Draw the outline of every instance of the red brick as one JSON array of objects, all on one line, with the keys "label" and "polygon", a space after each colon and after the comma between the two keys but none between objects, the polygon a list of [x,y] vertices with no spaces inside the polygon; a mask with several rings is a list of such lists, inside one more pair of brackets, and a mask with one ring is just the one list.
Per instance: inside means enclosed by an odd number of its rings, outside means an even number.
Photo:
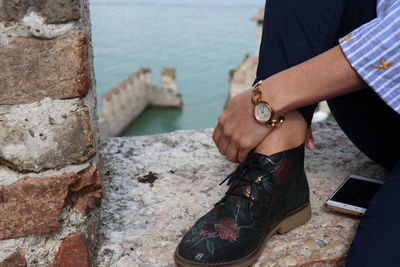
[{"label": "red brick", "polygon": [[95,167],[90,167],[86,169],[79,173],[79,180],[75,183],[71,185],[69,189],[70,193],[69,197],[70,205],[82,213],[87,214],[91,210],[99,206],[101,202],[102,194],[102,182],[99,171]]},{"label": "red brick", "polygon": [[5,47],[0,47],[0,56],[2,64],[0,64],[0,104],[21,104],[34,102],[42,99],[46,97],[50,97],[54,99],[62,99],[82,96],[86,94],[91,84],[88,54],[88,36],[85,31],[79,30],[67,35],[52,39],[24,38],[15,38],[9,46]]},{"label": "red brick", "polygon": [[63,241],[59,249],[54,258],[53,263],[48,266],[49,267],[92,267],[91,263],[89,251],[85,237],[83,233],[82,233],[67,237]]},{"label": "red brick", "polygon": [[23,252],[21,249],[19,249],[3,261],[0,262],[0,267],[26,267],[27,265],[27,264],[24,253]]},{"label": "red brick", "polygon": [[68,189],[74,174],[65,174],[60,176],[41,178],[27,178],[21,179],[9,186],[0,186],[0,221],[0,240],[5,239],[29,235],[40,234],[44,234],[56,231],[59,226],[59,215],[64,205],[65,200],[68,194]]},{"label": "red brick", "polygon": [[95,167],[90,167],[79,173],[64,174],[59,176],[39,178],[24,178],[19,180],[13,184],[8,186],[0,186],[0,240],[30,235],[37,235],[50,233],[56,231],[59,226],[59,217],[62,210],[66,205],[71,205],[83,213],[86,213],[100,204],[102,193],[102,185],[100,176],[98,171]]}]

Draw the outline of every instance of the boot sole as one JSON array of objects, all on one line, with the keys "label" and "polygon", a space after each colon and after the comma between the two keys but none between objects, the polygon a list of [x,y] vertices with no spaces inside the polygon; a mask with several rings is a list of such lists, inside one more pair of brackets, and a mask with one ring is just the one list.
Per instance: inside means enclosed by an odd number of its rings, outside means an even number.
[{"label": "boot sole", "polygon": [[245,267],[249,266],[257,261],[265,247],[266,244],[273,234],[277,233],[282,234],[286,233],[295,228],[302,225],[308,221],[311,217],[311,207],[309,203],[306,206],[294,211],[274,226],[264,238],[257,249],[252,253],[246,257],[238,261],[232,262],[219,263],[209,264],[200,264],[193,262],[187,261],[180,256],[176,248],[174,259],[177,266],[182,267],[208,267],[212,266],[225,267]]}]

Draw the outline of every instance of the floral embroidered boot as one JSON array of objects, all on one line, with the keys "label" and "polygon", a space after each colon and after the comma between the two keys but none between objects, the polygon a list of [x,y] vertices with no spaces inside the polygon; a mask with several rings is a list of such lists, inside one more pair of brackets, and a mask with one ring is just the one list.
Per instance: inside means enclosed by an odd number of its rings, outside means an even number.
[{"label": "floral embroidered boot", "polygon": [[307,179],[304,170],[304,145],[295,148],[274,154],[270,156],[254,153],[249,154],[245,162],[241,163],[233,173],[227,177],[229,188],[225,195],[215,206],[212,210],[199,219],[185,235],[178,246],[175,253],[175,261],[178,266],[248,266],[255,262],[260,255],[267,240],[275,233],[285,233],[305,223],[311,216],[311,210],[309,202],[309,189]]}]

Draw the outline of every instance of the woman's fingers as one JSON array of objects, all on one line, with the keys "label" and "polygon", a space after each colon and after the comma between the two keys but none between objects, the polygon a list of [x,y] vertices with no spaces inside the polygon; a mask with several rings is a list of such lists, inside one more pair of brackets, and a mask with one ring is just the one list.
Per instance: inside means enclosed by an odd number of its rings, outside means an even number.
[{"label": "woman's fingers", "polygon": [[311,128],[308,128],[306,135],[305,143],[306,149],[307,147],[310,151],[311,150],[315,149],[315,145],[312,132]]},{"label": "woman's fingers", "polygon": [[242,150],[238,150],[238,152],[237,156],[238,162],[242,162],[246,160],[248,153],[252,150],[248,149],[240,149]]},{"label": "woman's fingers", "polygon": [[230,142],[227,147],[225,151],[225,155],[228,160],[232,162],[238,163],[237,154],[238,156],[238,149],[234,142]]},{"label": "woman's fingers", "polygon": [[227,107],[218,119],[218,123],[214,131],[212,138],[221,154],[225,155],[228,160],[235,162],[241,162],[245,160],[248,153],[258,145],[267,135],[270,131],[269,127],[259,124],[253,117],[253,105],[251,99],[252,90],[247,90],[232,98]]},{"label": "woman's fingers", "polygon": [[218,123],[214,130],[212,137],[213,140],[215,144],[217,144],[220,138],[222,133]]},{"label": "woman's fingers", "polygon": [[223,154],[229,160],[236,163],[241,162],[242,162],[246,159],[248,154],[251,149],[247,148],[240,147],[240,144],[238,144],[234,141],[229,139],[223,132],[221,128],[223,127],[218,123],[214,130],[212,137],[213,140],[221,154]]},{"label": "woman's fingers", "polygon": [[226,155],[226,151],[230,142],[229,139],[228,139],[223,136],[221,136],[216,144],[217,147],[219,151],[222,155]]}]

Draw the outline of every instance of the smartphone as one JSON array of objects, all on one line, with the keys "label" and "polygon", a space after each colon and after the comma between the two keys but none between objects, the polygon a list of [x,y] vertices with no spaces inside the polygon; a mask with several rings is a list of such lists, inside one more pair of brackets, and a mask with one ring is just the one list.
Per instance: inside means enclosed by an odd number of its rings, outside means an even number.
[{"label": "smartphone", "polygon": [[343,213],[360,216],[364,214],[369,204],[369,203],[384,181],[378,179],[365,177],[357,175],[350,175],[339,187],[325,203],[325,206],[330,209]]}]

